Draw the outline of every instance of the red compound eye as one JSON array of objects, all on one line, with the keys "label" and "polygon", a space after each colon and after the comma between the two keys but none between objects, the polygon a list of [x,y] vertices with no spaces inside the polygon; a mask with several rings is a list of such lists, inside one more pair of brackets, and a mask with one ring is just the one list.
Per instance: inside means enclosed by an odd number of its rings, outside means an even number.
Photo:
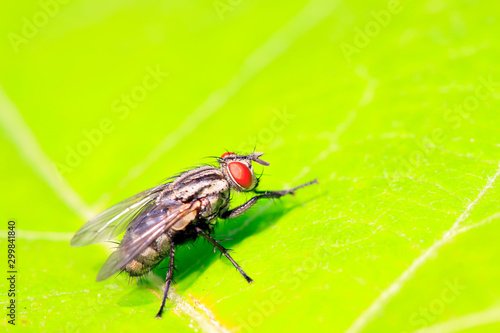
[{"label": "red compound eye", "polygon": [[238,184],[242,187],[246,189],[250,188],[252,186],[253,180],[252,172],[250,170],[246,165],[240,162],[232,162],[228,164],[228,169],[232,177],[235,181]]},{"label": "red compound eye", "polygon": [[223,158],[224,158],[228,156],[228,155],[232,155],[235,153],[231,152],[227,152],[225,153],[220,157]]}]

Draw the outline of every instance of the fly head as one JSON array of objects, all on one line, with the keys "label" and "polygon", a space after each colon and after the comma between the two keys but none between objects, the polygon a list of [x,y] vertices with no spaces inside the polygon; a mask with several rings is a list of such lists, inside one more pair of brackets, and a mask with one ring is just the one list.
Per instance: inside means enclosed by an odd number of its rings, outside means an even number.
[{"label": "fly head", "polygon": [[270,164],[258,158],[264,154],[260,152],[255,152],[248,155],[240,155],[230,152],[226,152],[219,158],[220,168],[226,178],[233,189],[237,191],[252,191],[257,186],[258,180],[254,173],[252,165],[252,161],[265,166]]}]

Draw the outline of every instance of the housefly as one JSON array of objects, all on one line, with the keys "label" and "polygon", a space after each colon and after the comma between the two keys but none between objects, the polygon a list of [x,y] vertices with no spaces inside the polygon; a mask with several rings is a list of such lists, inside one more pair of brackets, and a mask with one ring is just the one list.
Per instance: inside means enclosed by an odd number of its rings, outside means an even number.
[{"label": "housefly", "polygon": [[[318,182],[315,180],[287,190],[277,191],[256,191],[259,180],[255,175],[252,166],[252,162],[266,166],[270,164],[260,159],[262,153],[255,152],[248,155],[242,155],[226,152],[218,159],[219,167],[205,165],[189,170],[171,178],[165,183],[144,191],[109,208],[87,222],[71,239],[71,246],[77,247],[110,240],[125,231],[124,236],[116,251],[112,253],[98,273],[96,281],[105,280],[121,270],[133,277],[139,277],[149,272],[168,256],[169,262],[162,303],[156,317],[161,318],[170,285],[173,277],[175,252],[176,246],[195,240],[198,236],[205,238],[226,257],[249,283],[253,281],[232,258],[224,247],[211,236],[218,218],[228,219],[240,216],[261,199],[279,198],[293,193],[298,189]],[[240,206],[229,209],[231,191],[240,192],[253,192],[257,195]]]}]

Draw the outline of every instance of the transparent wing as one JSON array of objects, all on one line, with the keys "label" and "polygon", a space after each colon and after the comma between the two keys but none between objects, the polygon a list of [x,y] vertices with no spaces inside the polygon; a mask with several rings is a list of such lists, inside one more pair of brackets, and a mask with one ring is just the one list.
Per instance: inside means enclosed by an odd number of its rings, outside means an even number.
[{"label": "transparent wing", "polygon": [[96,281],[100,281],[105,280],[124,268],[127,264],[141,253],[163,233],[177,223],[187,223],[183,220],[190,220],[194,219],[200,210],[201,205],[199,201],[192,203],[180,204],[176,202],[171,204],[167,210],[163,209],[147,213],[133,229],[129,230],[130,236],[124,239],[116,251],[111,254],[97,275]]},{"label": "transparent wing", "polygon": [[148,205],[152,203],[169,184],[162,184],[162,185],[146,190],[123,201],[111,207],[97,215],[82,226],[73,237],[70,242],[71,246],[76,247],[88,245],[112,239],[126,230],[130,222]]}]

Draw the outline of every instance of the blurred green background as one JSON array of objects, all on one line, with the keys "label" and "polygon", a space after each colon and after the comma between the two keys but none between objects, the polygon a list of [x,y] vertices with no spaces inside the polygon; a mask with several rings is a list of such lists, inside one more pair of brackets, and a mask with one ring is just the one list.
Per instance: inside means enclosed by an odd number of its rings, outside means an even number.
[{"label": "blurred green background", "polygon": [[[500,94],[498,5],[471,0],[385,1],[291,1],[284,3],[254,0],[160,1],[28,1],[5,3],[0,14],[0,106],[1,248],[7,261],[7,220],[17,221],[17,320],[13,328],[2,314],[1,329],[27,331],[70,331],[269,332],[281,331],[356,332],[410,332],[421,329],[431,332],[497,332],[500,328],[499,207],[500,181],[499,102]],[[164,266],[142,284],[130,283],[124,275],[97,284],[93,279],[109,253],[109,246],[69,247],[69,238],[87,219],[108,206],[155,184],[175,173],[226,151],[251,151],[255,146],[270,163],[262,180],[262,189],[280,189],[318,178],[321,184],[274,203],[262,203],[240,218],[220,223],[216,233],[232,239],[224,242],[255,283],[247,285],[230,263],[214,254],[209,244],[199,241],[178,251],[176,282],[164,320],[155,320],[165,273]],[[8,305],[6,278],[0,279],[3,308]],[[250,196],[237,195],[235,204]]]}]

